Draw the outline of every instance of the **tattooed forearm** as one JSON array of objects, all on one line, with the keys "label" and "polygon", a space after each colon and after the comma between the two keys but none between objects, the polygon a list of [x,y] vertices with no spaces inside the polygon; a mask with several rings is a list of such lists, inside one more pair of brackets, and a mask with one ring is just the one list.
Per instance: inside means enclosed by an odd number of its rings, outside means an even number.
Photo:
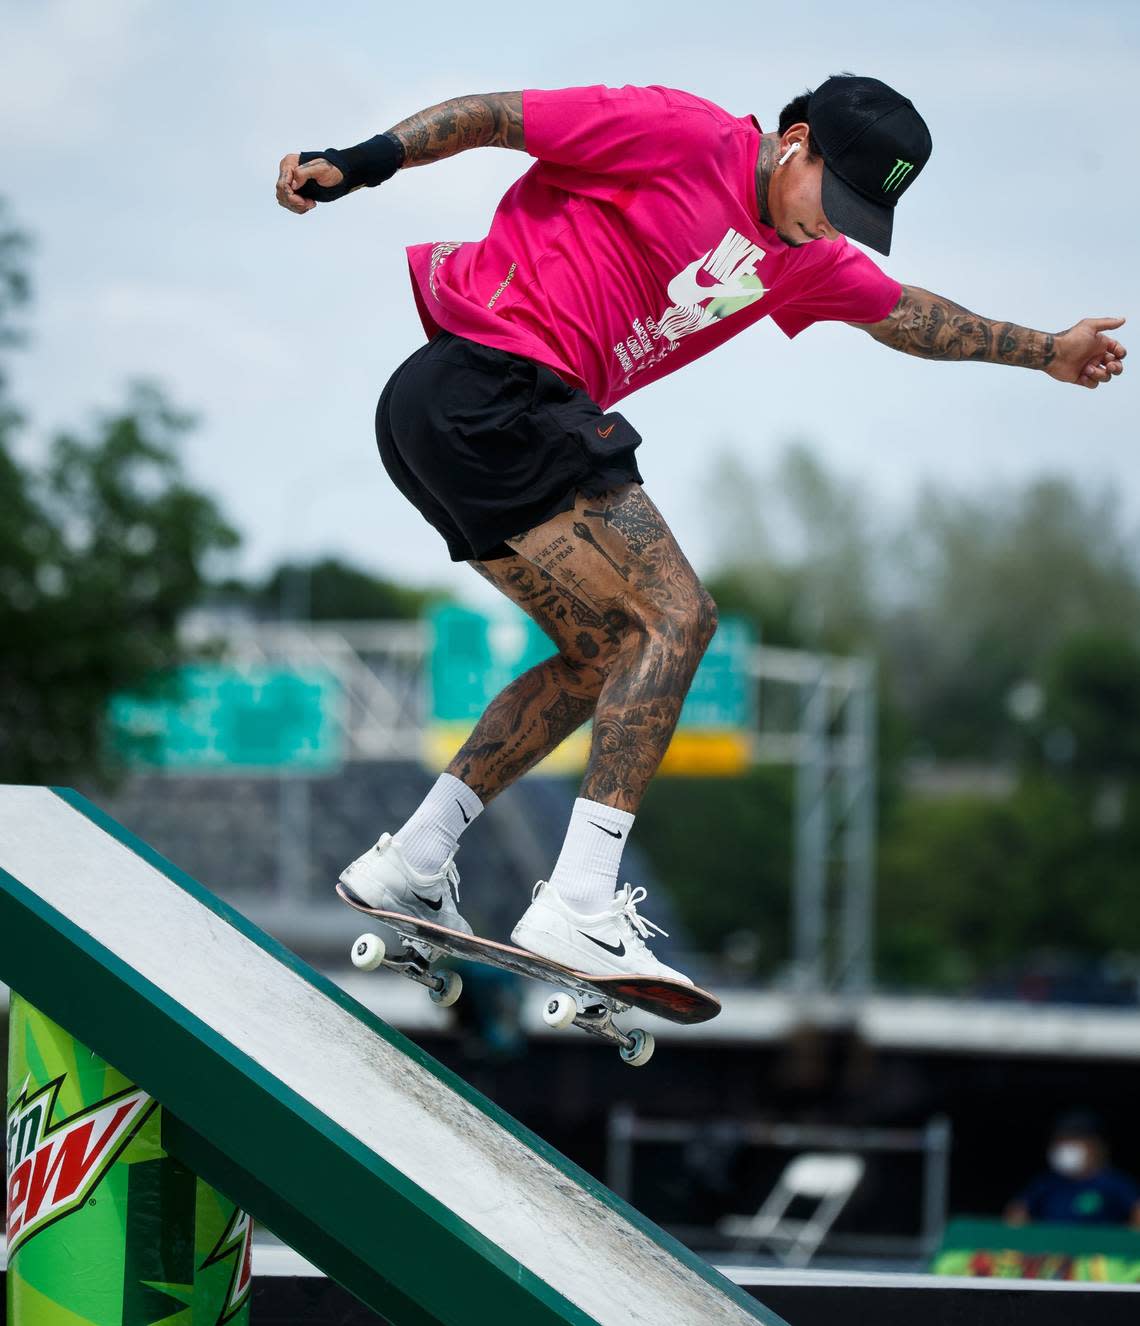
[{"label": "tattooed forearm", "polygon": [[1055,356],[1054,335],[1019,326],[1010,322],[997,322],[982,317],[947,299],[916,287],[904,286],[899,302],[886,319],[874,324],[858,324],[879,342],[901,351],[927,359],[957,361],[970,360],[1041,369],[1048,368]]},{"label": "tattooed forearm", "polygon": [[430,163],[474,147],[495,146],[525,151],[522,116],[522,93],[517,91],[458,97],[421,111],[401,122],[387,132],[405,148],[404,167]]}]

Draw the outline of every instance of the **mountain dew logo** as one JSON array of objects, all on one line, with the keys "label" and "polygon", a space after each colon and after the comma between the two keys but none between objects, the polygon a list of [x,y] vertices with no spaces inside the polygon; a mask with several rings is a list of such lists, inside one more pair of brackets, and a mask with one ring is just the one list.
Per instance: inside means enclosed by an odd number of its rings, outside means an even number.
[{"label": "mountain dew logo", "polygon": [[7,1185],[6,1218],[9,1259],[20,1245],[49,1225],[84,1205],[156,1103],[136,1086],[125,1089],[57,1123],[51,1123],[64,1077],[59,1077],[28,1097],[27,1081],[9,1110],[7,1133]]},{"label": "mountain dew logo", "polygon": [[914,168],[914,164],[897,158],[895,163],[885,179],[882,186],[884,192],[898,191]]},{"label": "mountain dew logo", "polygon": [[252,1221],[248,1215],[236,1208],[218,1241],[202,1264],[201,1269],[233,1257],[233,1263],[221,1322],[229,1321],[244,1305],[252,1284]]}]

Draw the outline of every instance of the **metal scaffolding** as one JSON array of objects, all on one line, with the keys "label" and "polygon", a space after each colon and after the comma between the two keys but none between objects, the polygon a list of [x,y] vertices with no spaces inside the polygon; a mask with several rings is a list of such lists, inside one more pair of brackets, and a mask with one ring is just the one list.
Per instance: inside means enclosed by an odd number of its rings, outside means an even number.
[{"label": "metal scaffolding", "polygon": [[[871,987],[876,777],[876,706],[874,665],[868,661],[756,645],[749,666],[759,699],[750,748],[754,762],[790,764],[796,768],[791,986],[804,998],[838,992],[857,999]],[[267,664],[304,671],[319,667],[337,678],[342,698],[340,715],[346,760],[421,760],[431,700],[428,664],[433,632],[428,622],[257,622],[200,614],[187,621],[186,632],[193,642],[219,644],[226,660],[239,666]],[[280,775],[279,882],[282,900],[302,898],[311,833],[308,780],[284,769]]]},{"label": "metal scaffolding", "polygon": [[[837,991],[854,998],[867,994],[872,982],[876,776],[876,701],[874,665],[868,661],[761,647],[755,652],[755,676],[761,688],[761,726],[753,749],[757,762],[791,763],[796,767],[792,986],[805,997]],[[765,731],[766,698],[773,687],[790,688],[794,700],[794,731]]]}]

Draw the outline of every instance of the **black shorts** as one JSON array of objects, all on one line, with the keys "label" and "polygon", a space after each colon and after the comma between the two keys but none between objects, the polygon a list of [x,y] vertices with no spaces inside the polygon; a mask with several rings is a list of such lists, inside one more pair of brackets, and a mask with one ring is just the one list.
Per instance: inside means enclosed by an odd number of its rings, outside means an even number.
[{"label": "black shorts", "polygon": [[452,561],[497,559],[512,554],[504,540],[532,529],[572,506],[578,491],[594,496],[625,483],[642,481],[633,452],[642,438],[620,414],[602,411],[585,392],[564,382],[552,369],[530,360],[441,331],[397,368],[382,392],[376,414],[376,436],[381,459],[394,484],[445,538]]}]

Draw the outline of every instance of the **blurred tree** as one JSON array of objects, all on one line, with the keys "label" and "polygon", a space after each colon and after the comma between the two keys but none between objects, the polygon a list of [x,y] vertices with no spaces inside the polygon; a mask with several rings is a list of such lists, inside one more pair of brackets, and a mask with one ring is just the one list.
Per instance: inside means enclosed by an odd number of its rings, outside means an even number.
[{"label": "blurred tree", "polygon": [[840,652],[872,652],[879,660],[887,704],[896,703],[910,723],[915,745],[931,755],[982,760],[1015,756],[1022,732],[1008,708],[1010,690],[1028,677],[1043,681],[1050,658],[1073,633],[1140,623],[1140,549],[1113,491],[1087,492],[1069,480],[1052,478],[980,494],[956,494],[928,484],[911,509],[889,523],[875,515],[863,486],[828,472],[803,443],[795,443],[764,476],[755,474],[734,456],[722,457],[706,487],[706,505],[716,513],[716,568],[705,578],[723,613],[748,615],[768,643]]},{"label": "blurred tree", "polygon": [[667,889],[690,938],[700,950],[730,959],[742,974],[772,976],[786,963],[789,953],[789,905],[792,864],[792,775],[788,769],[758,768],[733,779],[659,777],[652,782],[638,814],[638,842]]},{"label": "blurred tree", "polygon": [[451,597],[447,591],[429,588],[417,589],[400,585],[334,558],[325,558],[309,564],[286,563],[275,568],[263,583],[252,585],[236,580],[227,581],[218,589],[226,598],[247,603],[259,616],[295,618],[314,620],[405,620],[418,618],[430,603]]},{"label": "blurred tree", "polygon": [[[21,419],[8,400],[6,376],[0,374],[0,781],[48,782],[111,773],[103,736],[107,703],[112,693],[152,686],[157,673],[183,660],[175,632],[179,618],[203,593],[209,556],[238,542],[210,499],[186,484],[177,456],[178,442],[193,421],[172,408],[155,385],[134,384],[124,408],[97,421],[90,439],[68,434],[57,437],[41,471],[20,464],[12,444]],[[19,342],[12,318],[29,297],[24,240],[9,228],[0,228],[0,350]]]},{"label": "blurred tree", "polygon": [[1095,780],[1131,780],[1140,783],[1140,646],[1134,636],[1109,629],[1071,635],[1059,645],[1045,670],[1047,681],[1041,727],[1042,753],[1046,759],[1062,750],[1074,775]]},{"label": "blurred tree", "polygon": [[900,564],[906,568],[905,600],[884,621],[882,648],[892,659],[901,704],[935,754],[976,758],[1011,757],[1017,749],[1017,724],[1006,708],[1012,686],[1024,678],[1041,678],[1051,656],[1072,633],[1140,622],[1140,575],[1135,537],[1125,531],[1118,499],[1112,492],[1086,493],[1068,480],[1042,479],[1019,489],[996,490],[986,495],[959,495],[926,488],[897,544]]},{"label": "blurred tree", "polygon": [[705,579],[722,613],[749,616],[767,643],[845,653],[865,647],[876,635],[879,546],[863,491],[828,472],[803,442],[789,444],[770,474],[758,477],[733,454],[722,454],[705,486],[706,506],[716,513],[714,571]]},{"label": "blurred tree", "polygon": [[0,780],[43,782],[111,772],[103,739],[107,701],[118,691],[143,691],[186,656],[176,636],[178,620],[204,593],[209,555],[239,542],[212,502],[185,482],[176,455],[177,438],[192,424],[189,418],[172,410],[157,387],[135,383],[124,411],[100,419],[90,441],[68,433],[57,438],[42,475],[22,474],[13,465],[3,476],[0,547],[15,548],[15,571],[0,602]]},{"label": "blurred tree", "polygon": [[1122,952],[1140,953],[1140,894],[1135,887],[1135,860],[1140,847],[1140,819],[1135,798],[1125,802],[1122,816],[1109,827],[1098,822],[1081,790],[1051,778],[1029,778],[1007,800],[998,802],[966,797],[934,801],[911,798],[900,809],[880,845],[878,897],[878,979],[887,985],[960,990],[988,983],[997,973],[1024,966],[1037,953],[1067,953],[1094,962]]},{"label": "blurred tree", "polygon": [[[718,569],[706,579],[722,610],[751,616],[768,644],[871,653],[879,660],[881,712],[878,975],[885,983],[960,990],[985,984],[1036,952],[1064,952],[1091,963],[1120,950],[1140,952],[1140,897],[1133,884],[1140,834],[1140,573],[1136,541],[1112,492],[1092,493],[1059,478],[963,496],[930,486],[894,522],[871,521],[866,491],[826,473],[800,446],[760,477],[731,457],[721,461],[708,494],[720,541]],[[1023,778],[1009,799],[920,800],[895,777],[903,750],[985,763],[998,759],[1021,765]],[[729,810],[739,794],[721,785],[706,813],[724,860],[747,859],[752,829]],[[692,820],[679,805],[653,827],[663,875],[684,891],[684,838]],[[752,882],[731,869],[718,872],[716,907],[725,918],[756,906]],[[700,934],[697,885],[688,885]]]}]

